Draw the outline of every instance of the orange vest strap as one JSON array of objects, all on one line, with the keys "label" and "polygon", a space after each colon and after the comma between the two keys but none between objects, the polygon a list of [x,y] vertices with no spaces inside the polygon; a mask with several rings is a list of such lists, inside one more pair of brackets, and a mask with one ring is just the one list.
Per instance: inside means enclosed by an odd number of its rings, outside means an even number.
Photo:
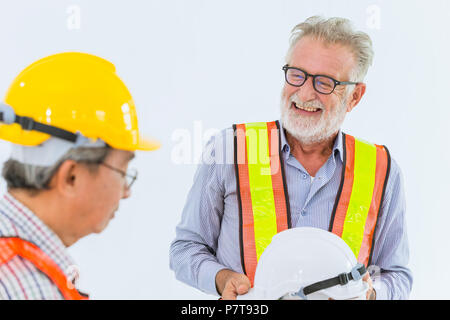
[{"label": "orange vest strap", "polygon": [[272,170],[272,182],[276,212],[277,230],[278,233],[291,227],[289,201],[287,193],[287,187],[281,150],[281,142],[280,129],[278,121],[268,122],[267,125],[268,129],[269,149],[271,152],[270,158]]},{"label": "orange vest strap", "polygon": [[[255,132],[254,128],[245,124],[237,124],[233,125],[234,133],[234,158],[237,187],[237,194],[239,207],[240,243],[241,262],[243,271],[249,278],[253,286],[256,267],[258,262],[257,245],[255,241],[255,219],[260,223],[269,215],[266,212],[271,208],[266,208],[256,199],[252,199],[252,189],[249,169],[249,165],[254,165],[251,160],[249,162],[249,153],[247,140]],[[290,216],[289,199],[288,201],[283,161],[281,154],[280,127],[278,121],[269,122],[262,126],[265,130],[257,130],[258,134],[267,132],[267,135],[262,134],[259,139],[265,139],[268,143],[268,148],[270,163],[270,173],[271,185],[267,187],[268,191],[273,192],[273,207],[275,214],[276,232],[280,232],[289,228],[291,221]],[[256,203],[258,206],[258,216],[254,215],[253,208]],[[253,132],[247,132],[248,129]]]},{"label": "orange vest strap", "polygon": [[67,284],[69,283],[64,273],[54,261],[34,244],[25,240],[15,237],[4,237],[0,239],[0,265],[6,263],[17,255],[29,261],[35,265],[35,267],[45,274],[59,289],[64,298],[68,300],[87,300],[88,298],[77,291],[74,287],[70,288]]},{"label": "orange vest strap", "polygon": [[[388,179],[390,168],[390,157],[388,149],[384,146],[374,145],[376,149],[376,157],[375,176],[372,194],[364,227],[361,246],[359,247],[357,257],[358,261],[366,266],[370,265],[373,252],[374,236]],[[346,224],[347,213],[351,199],[355,176],[355,137],[343,133],[344,159],[344,163],[340,187],[337,194],[331,218],[329,231],[341,237],[343,236],[344,225]]]},{"label": "orange vest strap", "polygon": [[244,124],[239,124],[234,126],[235,160],[237,187],[237,194],[239,206],[239,227],[241,262],[243,271],[250,279],[252,286],[257,263],[257,257],[255,243],[255,237],[253,229],[254,224],[253,213],[250,189],[249,176],[247,161],[248,156],[247,154],[246,129]]}]

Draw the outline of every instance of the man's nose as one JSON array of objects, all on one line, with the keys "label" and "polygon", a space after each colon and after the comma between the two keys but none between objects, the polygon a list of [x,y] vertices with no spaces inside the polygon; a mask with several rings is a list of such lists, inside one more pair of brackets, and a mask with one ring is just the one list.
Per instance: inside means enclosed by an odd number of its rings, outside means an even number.
[{"label": "man's nose", "polygon": [[304,84],[300,87],[298,89],[296,93],[298,98],[302,101],[305,102],[315,100],[318,98],[317,95],[318,94],[315,90],[313,84],[313,77],[308,77]]},{"label": "man's nose", "polygon": [[130,197],[131,195],[131,188],[127,188],[129,187],[125,185],[124,187],[123,196],[122,194],[122,199],[126,199]]}]

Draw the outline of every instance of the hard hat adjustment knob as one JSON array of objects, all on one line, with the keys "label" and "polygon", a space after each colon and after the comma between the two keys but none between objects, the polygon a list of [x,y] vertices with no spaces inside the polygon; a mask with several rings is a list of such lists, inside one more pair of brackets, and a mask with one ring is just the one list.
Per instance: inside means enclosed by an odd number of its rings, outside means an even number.
[{"label": "hard hat adjustment knob", "polygon": [[9,105],[2,103],[0,103],[0,121],[6,124],[11,124],[15,122],[16,118],[16,116],[14,110]]}]

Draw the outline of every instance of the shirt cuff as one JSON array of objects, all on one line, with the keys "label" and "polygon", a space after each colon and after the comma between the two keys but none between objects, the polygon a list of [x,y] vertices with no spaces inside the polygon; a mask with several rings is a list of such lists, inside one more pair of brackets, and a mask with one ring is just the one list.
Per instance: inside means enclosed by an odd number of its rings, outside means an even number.
[{"label": "shirt cuff", "polygon": [[221,295],[217,292],[215,280],[217,273],[221,270],[226,269],[230,269],[220,264],[215,261],[207,260],[202,263],[199,268],[198,277],[198,285],[199,289],[209,294],[212,294],[217,296]]},{"label": "shirt cuff", "polygon": [[389,289],[385,282],[381,281],[380,280],[377,284],[377,286],[374,286],[374,288],[376,292],[376,300],[388,300],[389,298],[388,294],[389,290]]}]

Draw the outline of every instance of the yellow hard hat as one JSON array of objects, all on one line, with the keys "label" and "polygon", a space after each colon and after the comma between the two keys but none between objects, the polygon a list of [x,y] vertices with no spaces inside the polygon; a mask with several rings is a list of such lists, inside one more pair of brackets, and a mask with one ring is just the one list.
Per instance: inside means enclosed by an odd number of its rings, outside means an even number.
[{"label": "yellow hard hat", "polygon": [[[14,121],[0,123],[0,138],[16,144],[28,146],[36,146],[48,139],[53,132],[61,131],[70,134],[80,133],[85,137],[95,140],[99,138],[113,148],[132,151],[137,150],[154,150],[159,148],[160,144],[156,141],[144,138],[139,133],[137,116],[134,102],[128,89],[116,73],[115,66],[107,60],[85,53],[69,52],[52,55],[36,61],[25,69],[16,77],[8,90],[4,100],[7,106],[12,108],[16,116]],[[49,128],[54,130],[40,130],[39,128]],[[38,126],[32,124],[36,122]]]}]

